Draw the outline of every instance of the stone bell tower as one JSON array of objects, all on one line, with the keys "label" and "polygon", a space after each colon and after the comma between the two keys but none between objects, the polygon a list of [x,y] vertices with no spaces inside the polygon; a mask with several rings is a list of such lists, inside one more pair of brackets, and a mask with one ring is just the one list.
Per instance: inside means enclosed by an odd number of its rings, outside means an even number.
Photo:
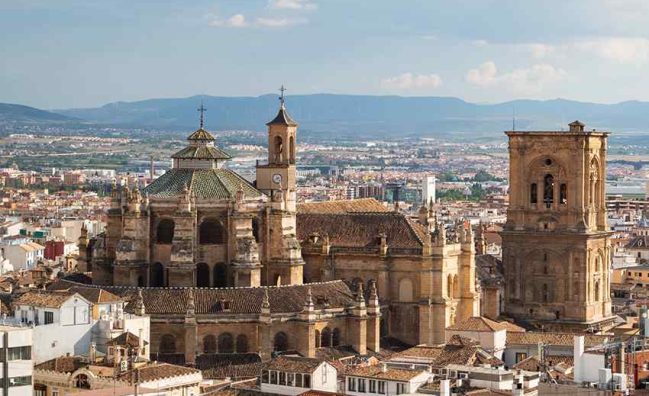
[{"label": "stone bell tower", "polygon": [[275,119],[267,123],[268,129],[268,162],[264,164],[257,164],[256,187],[271,198],[270,206],[266,210],[266,219],[268,226],[269,243],[264,246],[267,251],[268,263],[265,267],[266,284],[270,285],[281,284],[286,285],[303,283],[303,267],[304,263],[301,252],[301,247],[296,235],[296,134],[298,124],[291,118],[286,109],[284,98],[285,87],[281,86],[280,107]]},{"label": "stone bell tower", "polygon": [[505,314],[520,320],[524,320],[551,330],[598,330],[608,327],[612,319],[609,281],[610,255],[610,233],[607,229],[605,194],[607,132],[586,131],[582,123],[575,121],[569,125],[569,131],[506,132],[509,138],[510,170],[510,192],[507,222],[502,232],[503,262],[506,282],[505,293]]}]

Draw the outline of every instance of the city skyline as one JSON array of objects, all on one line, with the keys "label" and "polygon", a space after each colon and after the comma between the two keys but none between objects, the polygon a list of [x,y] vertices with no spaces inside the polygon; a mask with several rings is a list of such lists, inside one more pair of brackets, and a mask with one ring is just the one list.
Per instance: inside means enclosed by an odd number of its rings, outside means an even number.
[{"label": "city skyline", "polygon": [[96,106],[115,101],[128,101],[164,97],[183,97],[201,94],[220,96],[254,96],[275,92],[277,84],[286,83],[291,90],[287,94],[334,93],[417,96],[454,96],[471,102],[492,103],[522,98],[543,99],[562,98],[601,103],[648,99],[649,79],[642,73],[649,60],[649,28],[640,22],[649,14],[649,5],[640,1],[617,1],[533,2],[495,1],[464,2],[424,1],[399,2],[375,1],[305,0],[197,1],[190,5],[177,1],[132,4],[128,2],[66,1],[55,4],[33,0],[16,4],[0,1],[0,33],[6,38],[0,45],[4,57],[0,65],[1,102],[19,103],[48,109]]}]

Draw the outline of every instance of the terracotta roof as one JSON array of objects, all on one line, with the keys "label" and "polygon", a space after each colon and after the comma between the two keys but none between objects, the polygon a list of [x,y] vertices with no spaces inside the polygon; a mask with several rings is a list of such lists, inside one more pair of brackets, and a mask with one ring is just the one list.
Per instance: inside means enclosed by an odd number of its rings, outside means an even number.
[{"label": "terracotta roof", "polygon": [[370,366],[361,366],[351,367],[346,370],[345,375],[348,376],[363,377],[377,379],[381,379],[397,381],[408,381],[423,373],[423,370],[413,370],[399,369],[388,367],[384,371],[382,363],[378,365]]},{"label": "terracotta roof", "polygon": [[255,353],[238,353],[236,354],[201,354],[196,357],[196,367],[202,370],[204,378],[217,379],[222,379],[229,378],[236,380],[258,377],[262,369],[263,364],[259,355]]},{"label": "terracotta roof", "polygon": [[177,159],[206,159],[225,160],[233,158],[228,154],[219,148],[212,146],[189,146],[173,154],[171,157]]},{"label": "terracotta roof", "polygon": [[[127,331],[107,342],[106,345],[112,346],[113,345],[122,346],[139,347],[139,337]],[[148,342],[144,340],[143,344],[147,346]]]},{"label": "terracotta roof", "polygon": [[290,116],[283,105],[279,109],[278,113],[275,118],[266,124],[267,126],[274,125],[296,126],[298,125]]},{"label": "terracotta roof", "polygon": [[236,173],[227,169],[170,169],[163,175],[144,188],[143,192],[151,197],[169,198],[183,195],[186,187],[189,189],[190,194],[195,194],[197,198],[211,198],[216,199],[231,200],[235,198],[239,188],[243,188],[244,194],[246,198],[257,198],[262,196],[263,194],[255,188],[246,180]]},{"label": "terracotta roof", "polygon": [[567,333],[545,332],[507,332],[507,345],[535,345],[542,343],[550,345],[565,346],[570,346],[574,345],[574,336],[585,335],[585,346],[589,347],[599,345],[609,340],[611,336],[603,335],[598,335],[579,333]]},{"label": "terracotta roof", "polygon": [[359,248],[378,247],[380,243],[379,234],[385,234],[388,248],[421,248],[429,241],[426,229],[418,223],[399,213],[391,212],[324,214],[297,212],[297,236],[300,241],[307,241],[310,236],[317,234],[321,236],[328,235],[331,246],[336,247],[354,247]]},{"label": "terracotta roof", "polygon": [[506,329],[506,327],[498,322],[494,321],[482,316],[477,317],[473,316],[466,319],[451,326],[447,327],[447,330],[462,331],[490,332],[500,331]]},{"label": "terracotta roof", "polygon": [[299,204],[297,208],[298,213],[303,214],[336,214],[353,213],[388,212],[392,212],[379,201],[373,198],[362,198],[364,199],[346,200],[340,200],[319,202],[303,203]]},{"label": "terracotta roof", "polygon": [[33,290],[25,293],[16,299],[14,301],[14,305],[21,305],[54,308],[58,308],[76,293],[65,291],[47,291]]},{"label": "terracotta roof", "polygon": [[[297,313],[303,310],[309,287],[311,290],[316,309],[321,309],[327,306],[331,308],[344,308],[355,304],[354,294],[346,284],[340,280],[299,285],[281,286],[226,288],[142,288],[142,292],[145,308],[147,314],[186,314],[189,291],[193,291],[196,314],[260,314],[265,291],[268,290],[271,313]],[[129,312],[133,310],[138,288],[125,286],[88,286],[102,288],[124,298],[128,303],[125,310]],[[52,289],[68,289],[74,283],[64,280],[60,280],[51,285]],[[224,312],[223,307],[223,301],[229,302],[229,309]]]},{"label": "terracotta roof", "polygon": [[[188,367],[163,363],[151,364],[137,369],[140,382],[148,382],[163,379],[200,373],[200,370]],[[117,378],[128,380],[132,379],[132,374],[130,371],[122,374]]]},{"label": "terracotta roof", "polygon": [[[515,369],[529,371],[541,371],[540,359],[535,355],[527,358],[514,365],[512,368]],[[569,367],[574,366],[574,360],[573,356],[546,355],[546,363],[551,367],[558,364],[562,363]]]},{"label": "terracotta roof", "polygon": [[98,288],[82,287],[74,286],[69,289],[70,292],[77,293],[79,294],[94,304],[110,303],[123,301],[123,299],[105,290]]},{"label": "terracotta roof", "polygon": [[53,371],[61,373],[71,373],[75,371],[79,368],[85,366],[85,365],[80,357],[68,356],[60,357],[43,362],[34,366],[34,369],[38,370],[42,370]]},{"label": "terracotta roof", "polygon": [[426,363],[436,367],[444,367],[450,364],[456,364],[473,366],[479,364],[502,365],[501,361],[481,348],[478,342],[469,338],[457,335],[453,335],[446,344],[434,346],[420,345],[395,354],[390,360],[397,361],[411,361],[415,360],[420,362],[425,361]]},{"label": "terracotta roof", "polygon": [[215,139],[213,135],[209,132],[203,128],[200,128],[188,136],[187,140],[197,140],[210,141],[214,141]]},{"label": "terracotta roof", "polygon": [[280,356],[270,361],[264,365],[264,369],[298,373],[312,373],[324,362],[320,359],[292,356]]},{"label": "terracotta roof", "polygon": [[649,249],[649,235],[642,235],[634,237],[630,242],[627,243],[625,247],[627,248],[640,249]]}]

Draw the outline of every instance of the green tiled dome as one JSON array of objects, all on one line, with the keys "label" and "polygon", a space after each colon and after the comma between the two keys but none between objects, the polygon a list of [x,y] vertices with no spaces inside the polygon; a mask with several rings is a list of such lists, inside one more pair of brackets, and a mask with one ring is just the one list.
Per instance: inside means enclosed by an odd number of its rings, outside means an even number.
[{"label": "green tiled dome", "polygon": [[143,191],[151,197],[168,198],[183,195],[186,185],[190,193],[200,199],[219,199],[228,200],[235,199],[239,187],[243,188],[245,198],[256,198],[264,195],[255,188],[246,180],[231,170],[225,169],[171,169],[146,187]]}]

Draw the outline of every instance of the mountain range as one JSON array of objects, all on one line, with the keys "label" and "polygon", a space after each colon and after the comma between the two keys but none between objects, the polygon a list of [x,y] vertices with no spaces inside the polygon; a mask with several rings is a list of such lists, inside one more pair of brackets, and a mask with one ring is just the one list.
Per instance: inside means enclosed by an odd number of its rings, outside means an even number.
[{"label": "mountain range", "polygon": [[[472,135],[493,136],[505,130],[566,129],[569,122],[578,119],[586,123],[587,127],[633,133],[649,131],[649,102],[630,101],[613,104],[599,104],[561,99],[549,100],[518,100],[496,104],[478,104],[451,97],[417,97],[314,94],[289,96],[286,102],[289,113],[299,124],[303,133],[330,136],[401,136]],[[16,121],[27,120],[60,121],[93,123],[126,127],[144,127],[186,131],[198,127],[198,108],[202,101],[206,108],[206,127],[210,130],[244,129],[253,130],[265,130],[264,124],[275,116],[279,104],[276,95],[264,95],[256,97],[195,96],[186,98],[153,99],[131,102],[114,102],[95,108],[60,109],[49,112],[18,105],[0,105],[0,120],[8,120],[12,113]]]}]

